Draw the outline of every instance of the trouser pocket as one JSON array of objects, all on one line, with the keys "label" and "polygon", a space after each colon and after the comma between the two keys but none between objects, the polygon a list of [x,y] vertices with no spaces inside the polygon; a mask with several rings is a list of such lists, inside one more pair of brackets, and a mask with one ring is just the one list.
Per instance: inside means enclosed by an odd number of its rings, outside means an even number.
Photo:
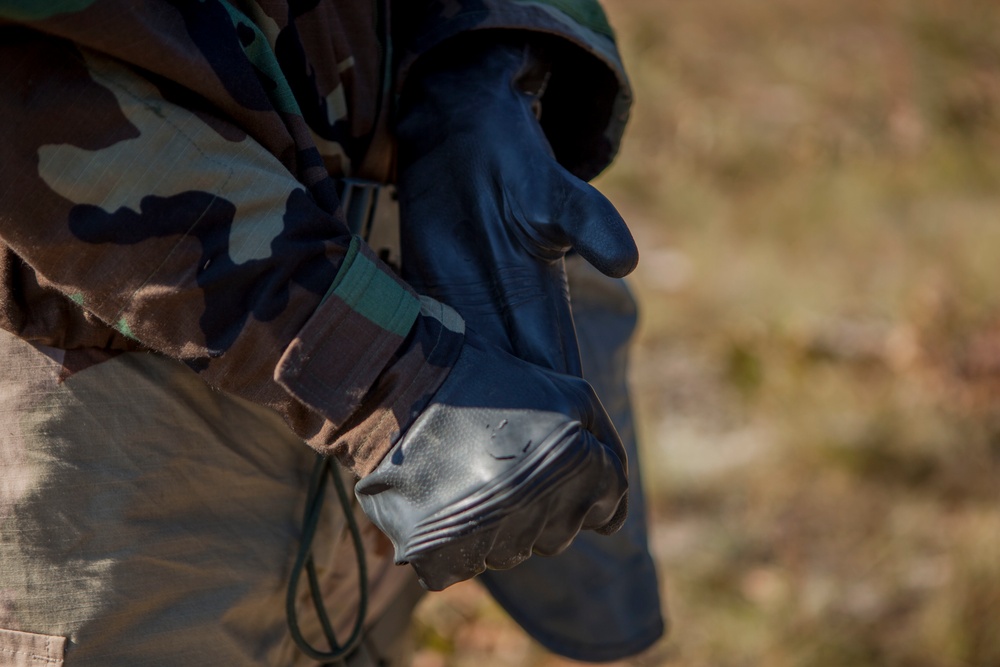
[{"label": "trouser pocket", "polygon": [[66,641],[65,637],[38,634],[4,629],[0,628],[0,663],[6,667],[59,667],[63,665]]}]

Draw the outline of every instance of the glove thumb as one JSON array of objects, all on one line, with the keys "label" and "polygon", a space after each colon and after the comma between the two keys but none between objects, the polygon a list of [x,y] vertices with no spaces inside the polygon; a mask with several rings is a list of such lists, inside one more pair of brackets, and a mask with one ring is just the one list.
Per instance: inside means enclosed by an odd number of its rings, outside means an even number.
[{"label": "glove thumb", "polygon": [[550,223],[564,235],[566,243],[598,270],[610,277],[620,278],[630,273],[638,264],[638,251],[634,240],[626,224],[611,202],[594,187],[559,167],[559,189],[563,194],[550,219]]}]

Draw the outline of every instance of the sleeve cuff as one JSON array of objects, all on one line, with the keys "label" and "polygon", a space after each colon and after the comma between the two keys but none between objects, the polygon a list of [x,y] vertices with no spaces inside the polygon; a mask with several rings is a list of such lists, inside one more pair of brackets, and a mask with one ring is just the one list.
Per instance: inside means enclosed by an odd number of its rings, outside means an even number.
[{"label": "sleeve cuff", "polygon": [[416,294],[379,262],[367,245],[355,236],[349,246],[347,255],[324,300],[283,354],[275,370],[275,380],[294,397],[322,416],[335,428],[341,427],[358,408],[370,388],[402,344],[420,311],[420,301]]}]

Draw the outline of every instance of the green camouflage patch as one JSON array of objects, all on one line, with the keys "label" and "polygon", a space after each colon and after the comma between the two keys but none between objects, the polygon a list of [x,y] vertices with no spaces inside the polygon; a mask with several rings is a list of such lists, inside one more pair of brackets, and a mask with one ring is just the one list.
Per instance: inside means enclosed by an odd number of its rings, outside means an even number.
[{"label": "green camouflage patch", "polygon": [[354,236],[342,266],[331,286],[329,293],[338,297],[353,310],[381,328],[400,336],[406,336],[421,308],[420,301],[391,278],[388,274],[360,252],[361,239]]},{"label": "green camouflage patch", "polygon": [[268,91],[268,97],[277,110],[301,116],[301,111],[285,76],[272,49],[271,43],[261,29],[244,14],[225,0],[219,0],[229,14],[234,27],[253,31],[254,38],[248,43],[241,42],[243,49],[250,61],[274,83],[274,88]]}]

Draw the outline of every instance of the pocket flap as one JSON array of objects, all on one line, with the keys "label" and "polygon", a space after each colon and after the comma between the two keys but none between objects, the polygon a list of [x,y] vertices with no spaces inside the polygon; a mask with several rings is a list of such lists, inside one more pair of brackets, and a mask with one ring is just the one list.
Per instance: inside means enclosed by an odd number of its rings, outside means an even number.
[{"label": "pocket flap", "polygon": [[67,641],[65,637],[38,634],[4,629],[0,628],[0,664],[11,667],[61,667],[64,663],[65,645]]}]

